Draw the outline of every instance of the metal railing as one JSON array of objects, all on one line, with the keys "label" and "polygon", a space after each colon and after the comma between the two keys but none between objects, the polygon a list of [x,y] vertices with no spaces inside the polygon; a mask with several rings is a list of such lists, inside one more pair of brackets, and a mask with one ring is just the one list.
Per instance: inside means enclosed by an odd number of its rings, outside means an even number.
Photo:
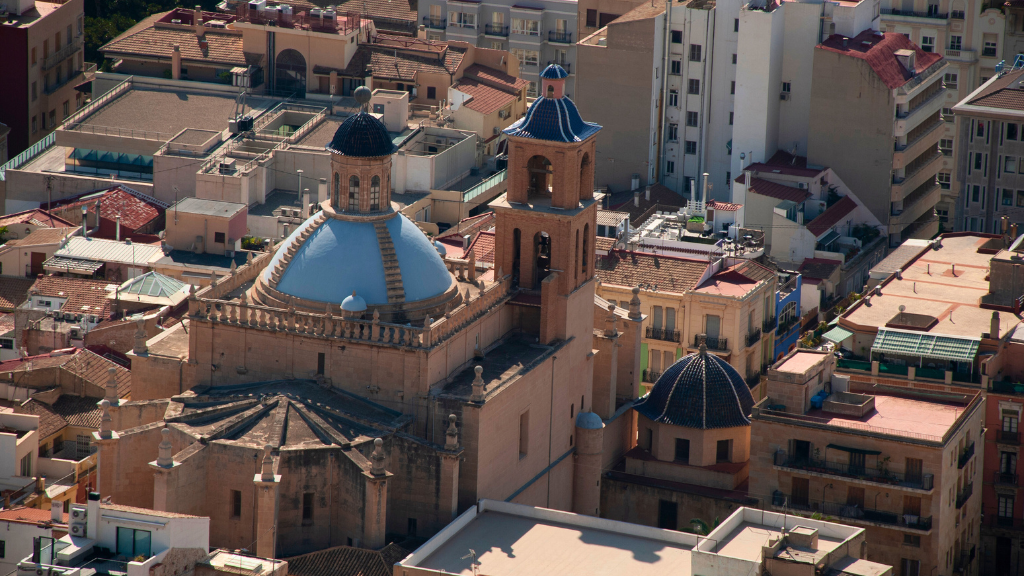
[{"label": "metal railing", "polygon": [[648,327],[646,329],[646,337],[652,339],[671,342],[680,342],[680,332],[676,330],[660,328]]},{"label": "metal railing", "polygon": [[98,135],[105,135],[142,140],[167,141],[174,137],[174,133],[166,133],[139,129],[102,126],[84,124],[78,126],[75,130],[81,133],[86,133]]},{"label": "metal railing", "polygon": [[1020,530],[1024,530],[1024,518],[1014,517],[999,516],[997,512],[983,512],[983,524],[986,526],[1005,529]]},{"label": "metal railing", "polygon": [[779,322],[777,329],[777,334],[779,335],[786,334],[793,326],[798,324],[800,320],[796,315],[790,317],[785,320]]},{"label": "metal railing", "polygon": [[962,490],[957,493],[956,503],[956,507],[958,510],[961,509],[971,496],[973,493],[973,482],[965,485]]},{"label": "metal railing", "polygon": [[56,132],[51,133],[14,157],[0,167],[0,182],[6,181],[6,171],[9,169],[16,169],[27,163],[54,144],[55,142]]},{"label": "metal railing", "polygon": [[880,14],[890,16],[902,16],[935,19],[948,19],[948,13],[926,12],[921,12],[908,10],[890,9],[881,9]]},{"label": "metal railing", "polygon": [[754,346],[761,338],[761,328],[756,328],[746,336],[746,347]]},{"label": "metal railing", "polygon": [[[704,339],[706,346],[709,350],[728,351],[728,338],[712,337],[706,337]],[[695,335],[694,340],[694,347],[699,347],[701,340],[701,335]]]},{"label": "metal railing", "polygon": [[548,41],[556,43],[565,43],[567,44],[572,43],[572,32],[556,31],[549,31],[548,36]]},{"label": "metal railing", "polygon": [[976,554],[976,547],[972,545],[969,549],[965,547],[961,549],[960,553],[954,559],[954,566],[953,568],[954,572],[964,572],[974,559]]},{"label": "metal railing", "polygon": [[1016,486],[1018,482],[1018,475],[1015,473],[1009,472],[993,471],[993,483],[997,485],[1009,485]]},{"label": "metal railing", "polygon": [[895,115],[897,119],[906,119],[925,106],[937,99],[944,97],[946,92],[944,88],[940,88],[923,100],[919,101],[916,106],[903,112],[899,112]]},{"label": "metal railing", "polygon": [[1018,445],[1020,443],[1020,435],[1019,431],[998,430],[997,441],[1001,443]]},{"label": "metal railing", "polygon": [[774,458],[776,466],[846,477],[886,484],[892,484],[925,490],[932,490],[934,483],[934,478],[932,474],[911,475],[885,470],[874,469],[866,466],[859,466],[811,458],[789,457],[784,451],[777,451]]},{"label": "metal railing", "polygon": [[134,76],[130,76],[98,98],[93,99],[90,103],[78,110],[63,122],[62,127],[66,129],[74,129],[75,125],[94,111],[105,105],[112,100],[117,98],[132,88]]},{"label": "metal railing", "polygon": [[932,528],[932,517],[927,517],[869,508],[858,504],[837,502],[817,501],[812,501],[804,494],[799,500],[795,500],[791,494],[786,494],[776,490],[772,497],[772,505],[778,507],[788,506],[789,508],[813,512],[819,512],[824,515],[902,527],[926,531]]},{"label": "metal railing", "polygon": [[763,321],[762,326],[762,330],[767,333],[773,330],[777,327],[777,322],[776,324],[777,318],[774,316],[770,316]]},{"label": "metal railing", "polygon": [[971,441],[971,444],[959,455],[958,462],[958,469],[963,469],[967,463],[974,454],[975,450],[975,443]]},{"label": "metal railing", "polygon": [[507,37],[509,34],[509,26],[507,25],[485,24],[484,29],[485,35]]},{"label": "metal railing", "polygon": [[43,92],[47,95],[51,95],[68,84],[77,79],[84,74],[94,73],[96,69],[96,65],[93,63],[87,63],[82,69],[70,71],[64,78],[49,84],[45,85]]},{"label": "metal railing", "polygon": [[484,193],[503,181],[507,180],[507,170],[501,170],[465,191],[463,194],[463,202],[467,202]]},{"label": "metal railing", "polygon": [[79,36],[75,36],[71,43],[66,45],[62,48],[44,58],[41,64],[41,70],[46,71],[54,67],[82,49],[82,38]]},{"label": "metal railing", "polygon": [[428,28],[435,29],[445,29],[447,26],[447,19],[435,17],[425,16],[422,20],[423,25]]}]

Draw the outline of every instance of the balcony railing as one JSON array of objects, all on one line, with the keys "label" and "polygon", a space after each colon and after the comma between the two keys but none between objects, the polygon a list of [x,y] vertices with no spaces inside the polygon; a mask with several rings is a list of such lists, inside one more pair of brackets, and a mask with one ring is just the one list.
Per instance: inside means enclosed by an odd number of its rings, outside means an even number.
[{"label": "balcony railing", "polygon": [[44,71],[51,69],[76,53],[82,48],[82,41],[81,37],[73,37],[72,43],[66,45],[62,48],[44,58],[41,65],[41,70]]},{"label": "balcony railing", "polygon": [[571,44],[572,42],[572,32],[554,31],[549,31],[548,38],[548,42]]},{"label": "balcony railing", "polygon": [[680,333],[678,330],[664,329],[662,328],[646,327],[646,338],[671,342],[680,342]]},{"label": "balcony railing", "polygon": [[748,386],[748,388],[752,388],[760,384],[761,374],[757,373],[748,374],[745,381]]},{"label": "balcony railing", "polygon": [[928,12],[921,12],[908,10],[890,9],[881,9],[881,14],[887,16],[900,16],[921,18],[938,19],[944,20],[948,18],[948,13]]},{"label": "balcony railing", "polygon": [[777,319],[774,315],[765,319],[762,324],[762,330],[766,333],[773,331],[777,326],[776,321]]},{"label": "balcony railing", "polygon": [[975,443],[973,442],[959,455],[958,462],[958,469],[963,469],[967,463],[974,454],[975,450]]},{"label": "balcony railing", "polygon": [[643,381],[650,383],[656,383],[661,376],[661,372],[657,372],[652,370],[644,370],[643,375]]},{"label": "balcony railing", "polygon": [[422,21],[423,25],[427,27],[427,28],[443,30],[447,27],[447,19],[443,18],[436,17],[424,16]]},{"label": "balcony railing", "polygon": [[89,63],[88,62],[85,70],[78,69],[70,71],[62,78],[45,86],[43,92],[48,95],[51,95],[80,76],[84,73],[88,73],[95,70],[95,64]]},{"label": "balcony railing", "polygon": [[933,474],[911,475],[884,470],[873,469],[866,466],[858,466],[809,458],[789,457],[783,450],[775,453],[775,466],[846,477],[886,484],[890,484],[925,490],[932,490],[934,482]]},{"label": "balcony railing", "polygon": [[1020,530],[1024,530],[1024,518],[1019,518],[1000,516],[995,510],[983,512],[983,524],[986,526],[1004,529]]},{"label": "balcony railing", "polygon": [[954,566],[953,568],[954,572],[965,572],[966,570],[974,559],[976,554],[976,547],[972,545],[969,549],[965,547],[960,552],[954,559]]},{"label": "balcony railing", "polygon": [[1016,486],[1018,482],[1018,476],[1016,473],[996,471],[993,474],[993,483],[997,485],[1005,485]]},{"label": "balcony railing", "polygon": [[761,337],[761,329],[756,328],[748,334],[745,339],[747,347],[753,346],[760,341]]},{"label": "balcony railing", "polygon": [[958,492],[956,500],[956,508],[961,509],[971,496],[973,492],[973,483],[968,483],[962,490]]},{"label": "balcony railing", "polygon": [[1001,443],[1017,445],[1020,444],[1020,435],[1019,431],[998,430],[997,441]]},{"label": "balcony railing", "polygon": [[509,36],[509,26],[505,25],[485,24],[484,31],[485,35],[492,36],[496,36],[505,37]]},{"label": "balcony railing", "polygon": [[786,334],[793,326],[799,323],[799,317],[795,316],[790,316],[790,317],[779,322],[777,330],[777,334],[780,335]]},{"label": "balcony railing", "polygon": [[[728,338],[718,338],[706,337],[704,340],[707,348],[710,350],[727,351],[728,349]],[[701,340],[701,335],[696,335],[694,339],[694,347],[699,347]]]},{"label": "balcony railing", "polygon": [[819,512],[827,516],[839,517],[851,520],[884,524],[926,531],[932,528],[932,517],[922,517],[918,515],[902,514],[896,512],[873,509],[855,504],[819,501],[813,501],[808,498],[803,502],[794,501],[793,496],[785,494],[779,491],[774,491],[772,498],[773,506],[780,507],[787,506],[792,509],[814,512]]}]

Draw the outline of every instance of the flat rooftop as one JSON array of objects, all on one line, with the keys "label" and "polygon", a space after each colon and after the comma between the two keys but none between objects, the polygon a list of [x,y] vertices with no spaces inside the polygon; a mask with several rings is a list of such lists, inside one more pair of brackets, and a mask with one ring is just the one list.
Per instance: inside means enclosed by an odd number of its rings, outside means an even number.
[{"label": "flat rooftop", "polygon": [[[881,429],[880,432],[915,437],[932,437],[927,439],[938,441],[950,430],[967,406],[957,403],[928,398],[908,398],[875,393],[874,409],[860,418],[849,415],[843,415],[816,409],[807,412],[806,416],[814,418],[817,422],[832,426],[866,430],[865,426]],[[871,392],[857,392],[865,395]]]},{"label": "flat rooftop", "polygon": [[323,150],[332,139],[339,126],[342,124],[343,120],[338,120],[328,117],[314,128],[304,135],[294,146],[308,147]]},{"label": "flat rooftop", "polygon": [[186,128],[200,128],[216,130],[226,129],[229,117],[233,115],[235,108],[235,96],[184,91],[131,89],[111,102],[107,103],[83,120],[84,125],[165,133],[168,140]]},{"label": "flat rooftop", "polygon": [[[762,524],[745,521],[731,531],[720,543],[717,551],[719,555],[754,561],[760,559],[762,554],[762,546],[768,545],[770,539],[777,539],[782,537],[781,528]],[[779,549],[780,555],[784,555],[787,548],[800,555],[804,555],[808,561],[810,556],[814,556],[814,563],[837,548],[844,541],[819,534],[818,545],[817,549],[789,545]]]},{"label": "flat rooftop", "polygon": [[[980,308],[981,299],[989,292],[988,274],[991,255],[979,253],[978,249],[989,242],[990,238],[975,236],[943,237],[940,249],[927,251],[904,267],[900,278],[894,278],[881,288],[881,295],[872,294],[842,317],[855,325],[874,328],[885,327],[899,312],[902,305],[905,313],[933,316],[939,321],[923,332],[974,338],[990,330],[992,311]],[[1012,313],[1001,313],[1000,337],[1014,328],[1019,321]]]},{"label": "flat rooftop", "polygon": [[478,566],[477,573],[489,576],[526,575],[557,573],[561,576],[611,574],[642,574],[646,576],[691,576],[690,547],[625,533],[565,524],[490,511],[476,515],[471,522],[422,560],[416,563],[417,567],[470,576],[474,575],[470,558],[465,558],[469,549],[476,551]]},{"label": "flat rooftop", "polygon": [[819,362],[823,361],[825,357],[821,354],[805,352],[798,350],[780,365],[774,368],[776,371],[798,374],[802,374]]}]

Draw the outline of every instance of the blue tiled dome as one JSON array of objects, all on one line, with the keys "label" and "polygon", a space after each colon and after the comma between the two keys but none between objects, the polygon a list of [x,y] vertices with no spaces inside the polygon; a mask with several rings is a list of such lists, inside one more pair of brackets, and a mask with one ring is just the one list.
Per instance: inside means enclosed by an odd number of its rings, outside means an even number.
[{"label": "blue tiled dome", "polygon": [[685,356],[680,359],[663,373],[649,393],[634,404],[635,409],[649,419],[656,422],[699,429],[725,428],[750,425],[750,416],[754,401],[745,381],[734,368],[719,357],[702,351]]},{"label": "blue tiled dome", "polygon": [[576,142],[584,140],[601,130],[601,125],[583,121],[576,106],[569,97],[555,98],[538,97],[533,103],[524,117],[504,130],[506,135],[562,142]]},{"label": "blue tiled dome", "polygon": [[375,157],[392,155],[397,149],[383,123],[373,115],[365,112],[361,112],[348,118],[338,127],[331,142],[325,147],[327,151],[353,157]]},{"label": "blue tiled dome", "polygon": [[541,72],[540,77],[544,79],[563,79],[569,75],[564,68],[556,64],[550,64]]}]

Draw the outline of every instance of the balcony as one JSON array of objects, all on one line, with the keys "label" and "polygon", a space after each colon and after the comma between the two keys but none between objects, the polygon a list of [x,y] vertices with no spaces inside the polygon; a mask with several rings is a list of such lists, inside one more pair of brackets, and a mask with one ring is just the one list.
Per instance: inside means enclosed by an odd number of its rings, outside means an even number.
[{"label": "balcony", "polygon": [[1006,444],[1019,445],[1020,443],[1020,433],[1017,431],[997,430],[997,442]]},{"label": "balcony", "polygon": [[893,186],[891,196],[893,200],[899,200],[905,198],[911,192],[917,189],[929,179],[933,180],[940,166],[943,155],[937,148],[931,156],[913,166],[909,167],[904,176],[893,176]]},{"label": "balcony", "polygon": [[660,377],[662,373],[651,370],[643,370],[643,377],[641,381],[651,383],[656,383]]},{"label": "balcony", "polygon": [[952,61],[964,62],[971,63],[977,61],[977,52],[973,50],[949,49],[945,49],[944,54],[946,59]]},{"label": "balcony", "polygon": [[82,74],[87,74],[95,71],[96,65],[88,62],[85,70],[77,70],[71,71],[60,80],[49,84],[44,87],[43,93],[47,95],[51,95],[73,81],[77,80]]},{"label": "balcony", "polygon": [[895,217],[890,219],[890,223],[901,226],[907,226],[918,220],[927,212],[931,211],[941,199],[941,187],[937,181],[923,183],[917,190],[910,193],[903,201],[903,209],[892,214]]},{"label": "balcony", "polygon": [[425,16],[422,20],[422,24],[426,27],[430,29],[443,30],[447,28],[447,19],[438,17]]},{"label": "balcony", "polygon": [[761,377],[761,373],[755,373],[751,374],[748,374],[745,379],[746,385],[747,383],[748,388],[753,388],[760,384]]},{"label": "balcony", "polygon": [[762,324],[762,330],[766,333],[770,332],[776,329],[777,325],[776,321],[777,319],[774,315],[765,319]]},{"label": "balcony", "polygon": [[44,58],[41,64],[41,70],[46,71],[51,69],[76,53],[82,48],[82,41],[80,35],[73,38],[72,42],[59,50],[51,54]]},{"label": "balcony", "polygon": [[509,37],[509,26],[507,25],[485,24],[484,28],[484,32],[485,36],[504,37]]},{"label": "balcony", "polygon": [[650,339],[680,343],[680,332],[676,330],[650,327],[646,327],[646,337]]},{"label": "balcony", "polygon": [[824,515],[865,522],[925,531],[931,530],[932,525],[932,517],[922,517],[918,515],[902,514],[895,512],[873,509],[854,504],[807,500],[801,503],[797,503],[792,496],[775,490],[772,497],[772,505],[779,508],[787,506],[791,509],[812,512],[819,512]]},{"label": "balcony", "polygon": [[794,315],[779,322],[777,330],[777,335],[781,336],[788,333],[791,328],[796,325],[799,324],[800,318]]},{"label": "balcony", "polygon": [[882,20],[889,21],[918,22],[923,19],[926,22],[930,21],[934,24],[934,20],[948,20],[948,13],[928,12],[921,12],[908,10],[890,9],[881,9]]},{"label": "balcony", "polygon": [[548,36],[548,41],[551,43],[555,43],[572,44],[572,33],[563,31],[549,31]]},{"label": "balcony", "polygon": [[974,454],[975,450],[975,443],[971,441],[971,444],[959,455],[958,462],[958,469],[963,469],[967,463],[971,458]]},{"label": "balcony", "polygon": [[877,483],[900,486],[922,490],[932,490],[934,482],[933,474],[908,475],[887,470],[883,471],[864,466],[857,466],[808,458],[789,457],[783,450],[775,453],[774,462],[775,466],[807,471],[822,474],[839,476]]},{"label": "balcony", "polygon": [[959,511],[966,503],[971,496],[973,492],[973,483],[968,483],[962,490],[957,493],[956,502],[956,507]]},{"label": "balcony", "polygon": [[894,144],[894,151],[898,153],[903,153],[903,157],[915,158],[924,150],[922,145],[934,145],[933,139],[928,136],[938,136],[937,131],[945,126],[945,122],[937,112],[938,116],[935,121],[929,123],[925,123],[910,131],[906,144],[899,144],[898,142]]},{"label": "balcony", "polygon": [[1024,518],[1019,518],[1000,516],[994,511],[990,512],[987,511],[983,513],[983,525],[993,528],[1014,530],[1019,531],[1024,530]]},{"label": "balcony", "polygon": [[993,474],[993,483],[998,486],[1009,486],[1016,487],[1018,483],[1018,476],[1016,473],[995,471]]},{"label": "balcony", "polygon": [[760,341],[761,337],[761,329],[757,328],[759,329],[755,329],[746,336],[746,346],[749,347],[753,346]]},{"label": "balcony", "polygon": [[[708,337],[704,339],[708,350],[724,351],[728,351],[728,338]],[[699,347],[701,342],[701,335],[695,335],[693,347]]]},{"label": "balcony", "polygon": [[944,87],[937,90],[927,98],[919,103],[912,109],[902,112],[897,113],[895,116],[896,123],[895,128],[895,136],[901,136],[907,134],[915,128],[923,123],[927,118],[940,111],[945,100],[946,89]]}]

